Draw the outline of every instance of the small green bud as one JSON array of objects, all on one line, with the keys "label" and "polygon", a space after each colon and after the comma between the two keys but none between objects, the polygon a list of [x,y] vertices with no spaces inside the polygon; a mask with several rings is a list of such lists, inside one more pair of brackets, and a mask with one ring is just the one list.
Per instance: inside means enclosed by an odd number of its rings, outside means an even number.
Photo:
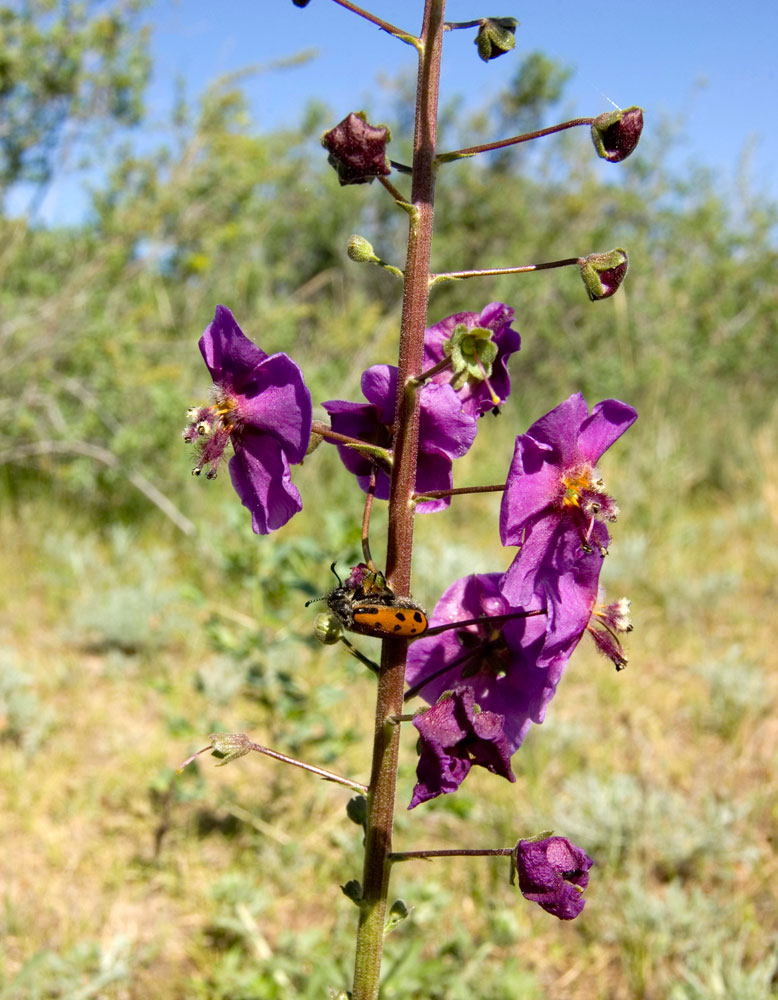
[{"label": "small green bud", "polygon": [[594,301],[610,297],[617,291],[628,270],[628,256],[625,250],[620,247],[605,253],[593,253],[584,258],[579,259],[580,273],[590,299]]},{"label": "small green bud", "polygon": [[350,820],[357,825],[365,827],[367,820],[367,799],[365,795],[360,794],[351,798],[347,804],[347,815]]},{"label": "small green bud", "polygon": [[593,120],[591,128],[592,140],[599,156],[611,162],[620,162],[627,158],[637,146],[643,127],[643,110],[636,106],[604,113]]},{"label": "small green bud", "polygon": [[316,432],[312,432],[310,437],[308,446],[306,450],[305,457],[313,453],[323,441],[323,435]]},{"label": "small green bud", "polygon": [[330,612],[318,614],[314,622],[314,635],[323,645],[333,645],[340,641],[343,632],[342,625],[337,616]]},{"label": "small green bud", "polygon": [[214,755],[223,757],[216,766],[222,766],[250,752],[252,748],[250,739],[244,734],[240,733],[214,733],[209,736]]},{"label": "small green bud", "polygon": [[361,904],[363,897],[363,892],[361,884],[358,880],[349,880],[346,884],[341,886],[341,889],[345,896],[357,905]]},{"label": "small green bud", "polygon": [[375,253],[373,247],[370,242],[360,235],[355,234],[350,237],[348,242],[347,251],[348,257],[353,261],[361,263],[364,262],[377,262],[379,259]]},{"label": "small green bud", "polygon": [[513,17],[498,17],[496,18],[484,18],[481,22],[475,42],[481,59],[486,62],[495,59],[515,48],[515,33],[519,22]]},{"label": "small green bud", "polygon": [[384,934],[388,933],[409,916],[410,909],[403,899],[397,899],[392,903],[384,928]]}]

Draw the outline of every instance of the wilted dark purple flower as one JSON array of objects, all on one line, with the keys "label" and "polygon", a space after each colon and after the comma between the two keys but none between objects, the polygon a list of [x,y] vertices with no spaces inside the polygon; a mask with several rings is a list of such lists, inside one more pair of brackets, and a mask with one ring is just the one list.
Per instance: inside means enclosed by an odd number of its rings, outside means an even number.
[{"label": "wilted dark purple flower", "polygon": [[589,870],[594,862],[582,849],[563,837],[553,836],[538,841],[520,840],[516,848],[515,858],[520,890],[526,899],[538,903],[543,909],[562,920],[572,920],[581,913],[585,905],[582,893],[589,881]]},{"label": "wilted dark purple flower", "polygon": [[[413,641],[408,652],[406,676],[410,688],[432,704],[448,689],[466,687],[472,690],[476,702],[484,709],[504,716],[503,728],[510,754],[520,746],[531,724],[542,722],[563,671],[564,663],[552,662],[542,667],[536,666],[546,639],[546,616],[538,615],[529,618],[497,619],[489,623],[466,625]],[[455,581],[439,599],[429,620],[430,627],[483,617],[515,614],[519,609],[510,605],[500,590],[501,573],[472,574]],[[536,602],[530,610],[542,607]]]},{"label": "wilted dark purple flower", "polygon": [[593,120],[591,128],[592,140],[599,156],[611,162],[620,162],[627,158],[636,147],[639,141],[643,126],[643,111],[640,107],[634,106],[623,110],[619,109],[604,113]]},{"label": "wilted dark purple flower", "polygon": [[[420,424],[416,487],[417,493],[449,489],[452,485],[452,460],[466,454],[476,435],[477,426],[475,417],[465,412],[457,395],[450,386],[431,384],[420,388]],[[398,372],[395,366],[377,365],[365,371],[362,377],[362,391],[369,403],[332,400],[321,404],[330,415],[332,429],[341,434],[359,439],[369,445],[387,449],[391,448],[394,428]],[[362,489],[367,491],[374,462],[372,457],[344,444],[338,444],[338,450],[345,467],[355,475]],[[375,496],[380,499],[389,499],[389,474],[378,463]],[[430,512],[448,507],[451,498],[446,497],[417,504],[418,512]]]},{"label": "wilted dark purple flower", "polygon": [[511,326],[515,311],[504,303],[494,302],[486,306],[481,313],[465,312],[449,316],[426,330],[424,344],[424,369],[430,368],[448,358],[452,360],[453,374],[451,368],[441,371],[431,381],[438,384],[450,384],[456,390],[465,411],[475,416],[481,416],[496,406],[504,403],[510,394],[510,380],[506,363],[511,354],[520,349],[520,335]]},{"label": "wilted dark purple flower", "polygon": [[502,729],[503,718],[496,713],[476,710],[472,688],[459,688],[439,701],[424,713],[415,717],[413,723],[420,734],[420,754],[417,769],[417,781],[409,809],[438,795],[456,791],[474,764],[478,765],[513,782],[515,777],[510,767],[510,752]]},{"label": "wilted dark purple flower", "polygon": [[336,126],[322,136],[322,144],[329,152],[328,162],[335,168],[341,185],[373,182],[374,177],[387,175],[392,171],[386,156],[386,146],[391,137],[387,126],[374,126],[369,124],[363,112],[352,112]]},{"label": "wilted dark purple flower", "polygon": [[188,415],[190,423],[184,434],[185,440],[196,444],[200,460],[192,472],[198,476],[205,467],[209,478],[214,478],[228,440],[232,441],[234,452],[229,468],[233,485],[243,504],[251,511],[253,531],[264,534],[283,526],[302,506],[300,495],[290,479],[289,465],[303,460],[310,440],[312,420],[311,396],[298,365],[284,353],[268,355],[244,335],[229,309],[217,305],[213,322],[208,326],[199,342],[199,347],[214,382],[212,406],[191,409]]}]

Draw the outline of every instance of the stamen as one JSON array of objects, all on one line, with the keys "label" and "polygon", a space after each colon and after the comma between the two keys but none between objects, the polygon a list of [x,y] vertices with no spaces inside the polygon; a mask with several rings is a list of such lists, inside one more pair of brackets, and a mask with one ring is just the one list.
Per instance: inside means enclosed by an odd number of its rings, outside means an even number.
[{"label": "stamen", "polygon": [[478,366],[482,374],[484,382],[489,392],[492,403],[497,407],[502,402],[499,396],[495,392],[492,386],[480,357],[476,348],[473,348],[473,352],[475,356]]}]

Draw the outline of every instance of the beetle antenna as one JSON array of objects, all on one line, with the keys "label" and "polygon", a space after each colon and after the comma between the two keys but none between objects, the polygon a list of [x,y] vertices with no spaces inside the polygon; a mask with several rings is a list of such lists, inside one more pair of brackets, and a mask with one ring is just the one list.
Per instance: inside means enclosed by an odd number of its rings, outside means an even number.
[{"label": "beetle antenna", "polygon": [[[329,594],[307,601],[305,605],[306,608],[312,604],[321,601],[328,600]],[[342,581],[337,573],[335,567],[337,562],[333,562],[330,567],[338,582],[338,585],[342,587],[343,585]]]}]

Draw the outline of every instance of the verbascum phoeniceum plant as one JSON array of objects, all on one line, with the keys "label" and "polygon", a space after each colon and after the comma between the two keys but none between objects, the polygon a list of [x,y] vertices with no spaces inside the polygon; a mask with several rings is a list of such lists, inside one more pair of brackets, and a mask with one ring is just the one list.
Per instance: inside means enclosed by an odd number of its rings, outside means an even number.
[{"label": "verbascum phoeniceum plant", "polygon": [[[378,182],[408,220],[407,258],[403,270],[383,262],[364,237],[352,237],[347,252],[352,261],[376,263],[403,281],[404,290],[397,365],[373,364],[361,376],[362,401],[323,400],[329,422],[313,420],[312,399],[299,365],[284,353],[268,355],[245,335],[229,308],[219,304],[198,345],[214,382],[211,404],[191,409],[185,436],[198,452],[194,473],[213,478],[229,444],[229,475],[258,535],[281,529],[303,506],[289,469],[319,445],[332,444],[365,496],[362,525],[363,558],[325,599],[328,610],[315,618],[315,635],[325,644],[343,643],[376,677],[376,712],[370,779],[367,785],[255,743],[244,734],[214,734],[208,747],[225,763],[254,750],[354,790],[347,815],[365,828],[363,873],[343,887],[358,909],[355,971],[352,985],[333,984],[331,996],[363,1000],[378,997],[384,932],[403,912],[403,903],[387,909],[390,876],[396,863],[446,856],[505,856],[522,895],[563,921],[580,916],[593,859],[564,836],[526,831],[511,845],[403,852],[394,849],[392,834],[401,727],[407,721],[417,730],[417,778],[409,809],[457,790],[474,765],[514,783],[512,762],[532,723],[541,724],[569,660],[585,631],[619,671],[626,663],[620,636],[631,629],[627,600],[606,604],[597,584],[618,510],[598,471],[599,458],[636,421],[636,410],[615,398],[589,405],[580,392],[557,404],[516,437],[505,480],[496,485],[454,488],[453,465],[489,427],[482,417],[503,405],[511,392],[509,361],[521,346],[512,307],[496,301],[427,325],[429,289],[442,282],[568,266],[578,267],[589,299],[604,300],[616,292],[628,269],[627,253],[622,248],[556,261],[488,269],[430,273],[436,172],[447,163],[573,127],[589,126],[597,155],[615,163],[632,153],[642,130],[642,110],[636,106],[454,151],[438,152],[436,139],[440,64],[446,32],[473,29],[479,57],[489,62],[514,48],[516,19],[488,16],[459,24],[445,21],[445,0],[424,0],[420,34],[403,30],[344,0],[330,0],[418,51],[417,99],[412,164],[399,164],[388,157],[389,130],[354,111],[322,136],[323,145],[342,185]],[[499,530],[508,566],[444,583],[442,595],[429,615],[410,597],[414,518],[467,500],[467,493],[501,491]],[[368,533],[373,502],[389,503],[384,566],[374,563]],[[376,663],[350,641],[349,632],[381,640],[381,658]],[[410,710],[417,697],[429,706]],[[310,0],[292,0],[301,9]]]}]

